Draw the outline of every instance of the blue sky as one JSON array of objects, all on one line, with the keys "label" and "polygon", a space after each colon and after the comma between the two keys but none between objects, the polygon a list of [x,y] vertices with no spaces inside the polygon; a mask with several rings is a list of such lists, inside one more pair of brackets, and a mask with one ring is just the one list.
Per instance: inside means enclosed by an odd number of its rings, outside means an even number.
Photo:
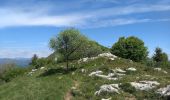
[{"label": "blue sky", "polygon": [[48,46],[49,39],[57,34],[62,30],[68,27],[74,27],[80,30],[84,34],[91,39],[96,41],[105,46],[110,47],[117,41],[119,37],[124,36],[136,36],[142,39],[145,43],[149,50],[151,56],[155,48],[159,46],[170,56],[170,1],[168,0],[0,0],[0,58],[22,58],[20,57],[28,58],[32,57],[32,55],[36,53],[41,57],[46,57],[52,52]]}]

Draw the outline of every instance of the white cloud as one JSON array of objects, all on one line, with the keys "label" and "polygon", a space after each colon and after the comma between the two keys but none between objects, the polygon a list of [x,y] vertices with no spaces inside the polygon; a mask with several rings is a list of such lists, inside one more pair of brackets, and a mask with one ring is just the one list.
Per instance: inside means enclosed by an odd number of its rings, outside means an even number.
[{"label": "white cloud", "polygon": [[[170,5],[160,4],[162,5],[136,5],[121,7],[99,8],[101,9],[95,10],[91,10],[86,11],[82,10],[82,11],[67,13],[68,12],[64,12],[68,14],[50,14],[48,13],[53,11],[52,10],[50,7],[41,8],[41,10],[35,10],[31,8],[29,10],[28,8],[26,9],[16,8],[16,9],[8,7],[4,8],[0,8],[0,16],[1,14],[0,23],[0,28],[10,27],[21,26],[46,26],[65,27],[75,26],[78,27],[85,26],[89,26],[93,24],[93,20],[98,20],[99,23],[105,23],[118,22],[118,24],[114,24],[113,26],[118,25],[131,24],[136,22],[143,22],[141,18],[137,21],[139,19],[132,18],[130,20],[128,19],[122,19],[125,21],[120,21],[120,17],[127,15],[139,13],[154,12],[166,11],[170,11]],[[113,19],[108,19],[106,18],[110,17]],[[99,24],[95,24],[97,28]],[[104,25],[103,25],[99,27],[106,26],[106,24]],[[111,25],[109,24],[107,24],[107,25]]]}]

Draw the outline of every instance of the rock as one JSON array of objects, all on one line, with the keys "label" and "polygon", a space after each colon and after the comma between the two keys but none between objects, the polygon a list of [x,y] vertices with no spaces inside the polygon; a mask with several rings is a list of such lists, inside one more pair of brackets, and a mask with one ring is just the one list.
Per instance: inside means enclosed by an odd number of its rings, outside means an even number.
[{"label": "rock", "polygon": [[113,93],[121,94],[119,92],[119,85],[117,84],[112,84],[108,85],[106,84],[101,86],[100,85],[100,90],[95,92],[95,95],[99,95],[104,92]]},{"label": "rock", "polygon": [[154,68],[154,70],[161,71],[163,69],[159,68]]},{"label": "rock", "polygon": [[114,58],[108,58],[113,61],[114,60],[116,59]]},{"label": "rock", "polygon": [[147,77],[151,77],[151,75],[144,75]]},{"label": "rock", "polygon": [[42,67],[40,68],[41,70],[45,68],[46,67]]},{"label": "rock", "polygon": [[160,68],[155,68],[153,69],[157,71],[161,71],[166,74],[169,73],[165,71]]},{"label": "rock", "polygon": [[28,75],[32,76],[33,72],[29,72]]},{"label": "rock", "polygon": [[106,79],[111,80],[118,80],[118,78],[114,77],[114,78],[111,76],[109,76],[97,74],[96,76]]},{"label": "rock", "polygon": [[166,86],[168,87],[161,88],[157,90],[157,93],[162,95],[163,96],[170,96],[170,85]]},{"label": "rock", "polygon": [[33,72],[37,71],[37,69],[32,69],[32,73]]},{"label": "rock", "polygon": [[136,69],[132,67],[131,67],[126,70],[130,71],[136,71]]},{"label": "rock", "polygon": [[91,76],[100,74],[104,73],[101,71],[96,71],[89,74],[89,76]]},{"label": "rock", "polygon": [[86,70],[85,69],[81,69],[82,74],[83,73],[86,73]]},{"label": "rock", "polygon": [[107,99],[102,98],[101,100],[111,100],[112,98],[111,97]]},{"label": "rock", "polygon": [[75,72],[72,72],[72,75],[75,75]]},{"label": "rock", "polygon": [[163,71],[163,73],[168,74],[168,72],[167,71]]},{"label": "rock", "polygon": [[119,68],[114,69],[112,71],[116,73],[118,72],[119,73],[123,73],[127,72]]},{"label": "rock", "polygon": [[83,62],[87,62],[89,60],[94,60],[100,57],[106,57],[110,59],[111,60],[116,60],[114,59],[118,57],[114,55],[109,52],[108,53],[104,53],[97,55],[99,56],[88,58],[88,57],[80,59],[79,61],[78,59],[78,63]]},{"label": "rock", "polygon": [[109,52],[107,53],[103,53],[98,55],[98,57],[104,57],[113,58],[114,59],[118,57],[114,55]]},{"label": "rock", "polygon": [[[107,75],[102,75],[103,72],[102,71],[98,71],[90,73],[89,76],[95,76],[109,80],[117,80],[121,78],[122,77],[116,77],[119,76],[123,76],[127,74],[121,74],[127,71],[124,71],[120,69],[118,69],[118,68],[114,70],[114,73],[110,73]],[[118,72],[119,72],[119,73],[118,74]],[[120,74],[120,72],[121,72],[121,73]]]},{"label": "rock", "polygon": [[146,90],[146,91],[154,88],[159,85],[161,84],[156,81],[141,81],[139,82],[131,82],[130,84],[134,87],[139,90]]}]

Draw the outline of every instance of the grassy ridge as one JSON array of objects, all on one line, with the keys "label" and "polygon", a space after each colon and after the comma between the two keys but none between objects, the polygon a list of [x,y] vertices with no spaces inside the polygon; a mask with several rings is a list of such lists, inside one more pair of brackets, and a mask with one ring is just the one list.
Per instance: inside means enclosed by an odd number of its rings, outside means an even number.
[{"label": "grassy ridge", "polygon": [[[72,94],[72,99],[75,100],[101,100],[101,98],[107,98],[112,97],[113,100],[136,99],[142,100],[144,98],[152,100],[155,99],[164,99],[154,92],[157,88],[166,86],[166,85],[170,84],[170,78],[169,74],[166,74],[160,71],[154,71],[154,69],[135,62],[130,62],[129,60],[123,59],[117,59],[113,61],[110,60],[105,58],[99,58],[95,60],[94,60],[84,63],[78,64],[77,61],[73,62],[70,63],[70,67],[71,65],[73,69],[66,73],[63,67],[66,63],[61,63],[57,65],[48,66],[44,66],[47,68],[40,70],[39,68],[32,76],[28,76],[26,72],[24,76],[20,76],[12,80],[12,81],[2,85],[0,85],[0,100],[63,100],[65,95],[71,90],[70,94]],[[136,91],[135,93],[123,92],[122,90],[121,94],[103,94],[99,96],[94,95],[95,91],[99,90],[99,87],[104,84],[122,83],[126,83],[135,81],[139,81],[141,80],[152,80],[157,81],[162,84],[161,85],[154,89],[149,91]],[[128,67],[133,67],[137,69],[137,71],[135,72],[130,72],[125,75],[122,79],[115,81],[111,81],[104,79],[96,77],[90,77],[87,75],[93,71],[100,70],[104,71],[104,75],[109,73],[111,69],[119,68],[123,69],[130,68]],[[82,69],[84,69],[87,71],[84,73],[82,73]],[[170,73],[170,69],[164,69],[169,73]],[[77,89],[70,89],[74,86]],[[147,75],[152,75],[149,77],[145,75]]]}]

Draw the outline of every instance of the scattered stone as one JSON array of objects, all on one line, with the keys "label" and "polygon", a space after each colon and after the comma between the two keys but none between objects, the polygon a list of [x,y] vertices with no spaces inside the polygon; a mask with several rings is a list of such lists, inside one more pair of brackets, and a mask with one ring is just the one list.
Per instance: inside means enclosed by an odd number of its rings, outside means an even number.
[{"label": "scattered stone", "polygon": [[159,68],[154,68],[154,70],[161,71],[163,69]]},{"label": "scattered stone", "polygon": [[28,75],[32,76],[33,72],[29,72]]},{"label": "scattered stone", "polygon": [[151,77],[151,75],[144,75],[147,77]]},{"label": "scattered stone", "polygon": [[86,73],[86,70],[85,69],[81,69],[82,74],[83,73]]},{"label": "scattered stone", "polygon": [[130,71],[136,71],[136,69],[132,67],[131,67],[126,70]]},{"label": "scattered stone", "polygon": [[107,75],[108,76],[104,75],[96,74],[97,77],[99,77],[110,80],[118,80],[118,78]]},{"label": "scattered stone", "polygon": [[89,76],[91,76],[100,74],[104,73],[101,71],[96,71],[89,74]]},{"label": "scattered stone", "polygon": [[116,73],[118,72],[119,73],[123,73],[127,72],[119,68],[114,69],[112,71]]},{"label": "scattered stone", "polygon": [[46,67],[42,67],[40,68],[41,70],[45,68]]},{"label": "scattered stone", "polygon": [[33,69],[27,74],[31,76],[32,76],[32,75],[36,70],[37,72],[37,69]]},{"label": "scattered stone", "polygon": [[104,92],[113,93],[121,94],[119,93],[119,89],[120,89],[118,84],[112,84],[108,85],[106,84],[101,86],[100,85],[100,90],[95,92],[95,95],[99,95]]},{"label": "scattered stone", "polygon": [[108,53],[104,53],[97,55],[99,56],[88,58],[88,57],[80,59],[79,61],[78,59],[78,63],[84,62],[88,62],[87,61],[96,59],[100,57],[106,57],[110,59],[110,60],[114,60],[118,57],[114,55],[109,52]]},{"label": "scattered stone", "polygon": [[114,55],[109,52],[107,53],[103,53],[98,55],[98,57],[104,57],[113,58],[114,59],[118,57]]},{"label": "scattered stone", "polygon": [[169,72],[163,70],[160,68],[155,68],[153,69],[157,71],[161,71],[166,74]]},{"label": "scattered stone", "polygon": [[75,75],[75,72],[72,72],[72,75]]},{"label": "scattered stone", "polygon": [[111,97],[107,99],[102,98],[101,100],[111,100],[112,98]]},{"label": "scattered stone", "polygon": [[[123,73],[127,72],[119,68],[117,68],[112,71],[115,73],[110,73],[107,75],[102,75],[103,72],[101,71],[96,71],[89,74],[89,76],[95,76],[99,77],[110,80],[117,80],[123,77],[120,77],[125,75],[127,74],[123,74]],[[117,76],[118,76],[118,77],[117,78]]]},{"label": "scattered stone", "polygon": [[166,86],[168,87],[161,88],[157,90],[157,93],[162,95],[163,96],[170,96],[170,85]]},{"label": "scattered stone", "polygon": [[168,72],[167,71],[163,71],[163,73],[168,74]]},{"label": "scattered stone", "polygon": [[33,72],[37,71],[37,69],[32,69],[32,73]]},{"label": "scattered stone", "polygon": [[139,82],[131,82],[130,84],[134,87],[139,90],[146,90],[146,91],[154,88],[159,85],[161,84],[156,81],[141,81]]}]

